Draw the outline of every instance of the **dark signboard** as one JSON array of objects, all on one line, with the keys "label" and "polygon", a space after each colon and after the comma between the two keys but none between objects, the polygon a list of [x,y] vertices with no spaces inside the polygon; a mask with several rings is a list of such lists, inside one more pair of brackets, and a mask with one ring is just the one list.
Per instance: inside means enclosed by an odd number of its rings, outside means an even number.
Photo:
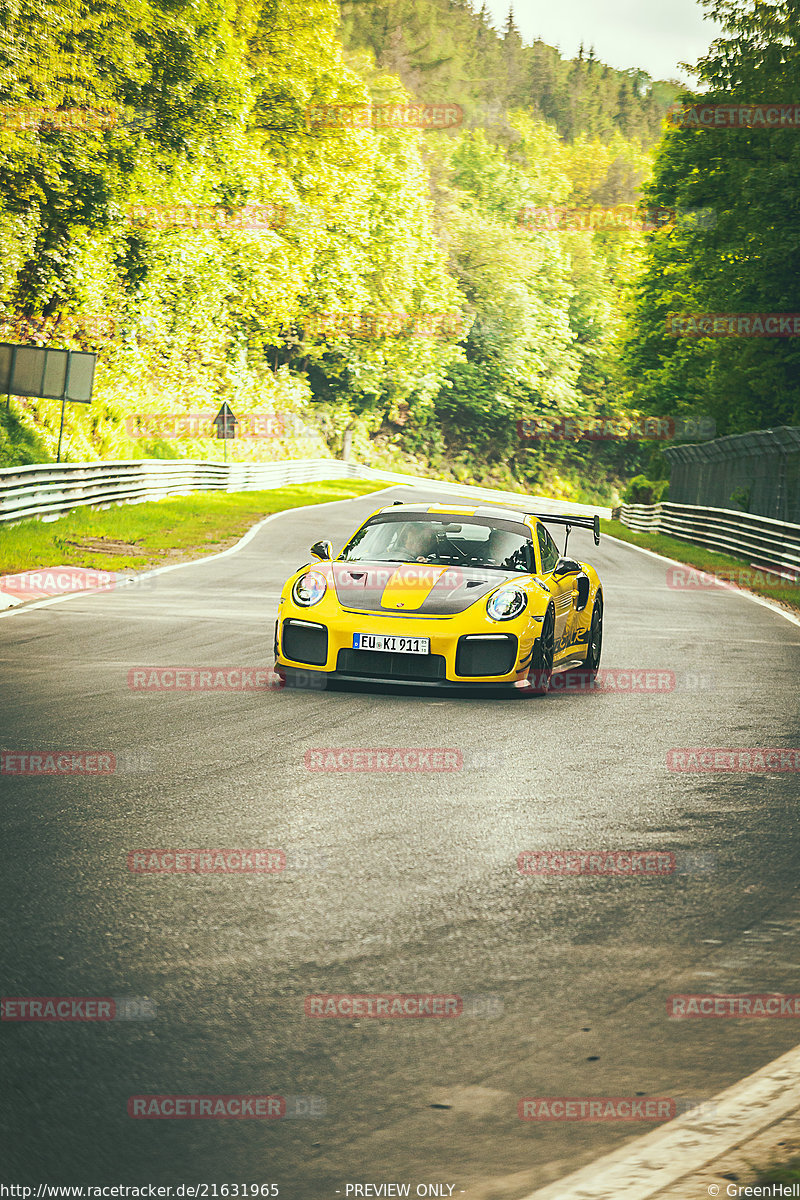
[{"label": "dark signboard", "polygon": [[0,343],[0,394],[91,403],[96,353]]}]

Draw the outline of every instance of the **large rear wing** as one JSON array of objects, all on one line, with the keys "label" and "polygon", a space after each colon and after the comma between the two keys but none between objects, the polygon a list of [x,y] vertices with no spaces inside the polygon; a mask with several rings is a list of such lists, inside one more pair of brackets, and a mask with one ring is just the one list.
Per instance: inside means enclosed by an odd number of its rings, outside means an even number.
[{"label": "large rear wing", "polygon": [[596,514],[592,517],[582,516],[555,515],[528,511],[525,515],[532,516],[546,524],[556,524],[566,526],[566,535],[564,551],[565,556],[569,537],[572,528],[578,527],[590,529],[593,533],[595,545],[600,545],[600,517]]}]

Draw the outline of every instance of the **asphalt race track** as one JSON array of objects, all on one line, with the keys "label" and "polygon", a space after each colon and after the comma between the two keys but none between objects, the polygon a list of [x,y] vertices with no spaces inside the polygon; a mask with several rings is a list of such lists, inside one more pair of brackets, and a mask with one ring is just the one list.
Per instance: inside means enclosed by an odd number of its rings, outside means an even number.
[{"label": "asphalt race track", "polygon": [[[276,603],[282,583],[316,539],[330,536],[337,552],[358,521],[380,504],[425,494],[398,487],[384,494],[280,515],[237,552],[155,576],[149,588],[134,586],[13,612],[0,620],[4,752],[96,752],[115,756],[117,769],[108,775],[2,776],[4,996],[146,997],[153,1019],[2,1023],[3,1129],[7,1177],[28,1184],[276,1184],[288,1200],[332,1200],[357,1183],[439,1184],[473,1200],[515,1200],[653,1126],[644,1122],[522,1122],[521,1097],[646,1096],[701,1102],[797,1043],[794,1020],[675,1020],[667,1017],[667,996],[686,992],[800,992],[799,826],[797,773],[686,773],[667,769],[668,751],[684,747],[799,747],[800,626],[728,590],[668,588],[665,563],[622,544],[574,531],[569,548],[596,565],[605,586],[606,620],[603,666],[675,674],[669,690],[556,692],[547,697],[439,695],[424,689],[157,691],[129,687],[132,667],[270,667]],[[288,869],[266,874],[142,874],[128,869],[128,852],[144,848],[260,848],[284,849]],[[128,1098],[152,1094],[275,1095],[287,1098],[287,1118],[277,1120],[135,1120],[127,1115]],[[652,850],[675,853],[676,871],[656,876],[526,876],[516,866],[521,851]],[[319,1019],[305,1015],[305,997],[320,994],[421,993],[463,997],[462,1015],[449,1019]],[[326,771],[307,768],[306,751],[325,748],[455,748],[464,765],[452,771]]]}]

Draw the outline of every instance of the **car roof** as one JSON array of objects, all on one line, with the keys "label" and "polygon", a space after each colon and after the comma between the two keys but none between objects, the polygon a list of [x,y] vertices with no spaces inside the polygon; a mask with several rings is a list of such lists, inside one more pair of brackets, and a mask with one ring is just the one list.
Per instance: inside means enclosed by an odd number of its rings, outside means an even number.
[{"label": "car roof", "polygon": [[510,520],[530,526],[535,524],[536,518],[519,510],[492,506],[464,506],[449,504],[406,504],[396,503],[377,510],[373,516],[385,513],[413,516],[428,514],[440,516],[494,518],[501,520]]}]

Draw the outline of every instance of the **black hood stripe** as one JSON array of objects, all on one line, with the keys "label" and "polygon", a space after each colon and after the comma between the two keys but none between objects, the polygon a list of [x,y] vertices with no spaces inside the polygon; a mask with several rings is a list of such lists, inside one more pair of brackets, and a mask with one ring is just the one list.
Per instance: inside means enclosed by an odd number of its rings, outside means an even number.
[{"label": "black hood stripe", "polygon": [[[412,580],[435,573],[439,568],[430,564],[344,563],[335,561],[332,565],[335,589],[340,603],[344,608],[370,612],[380,612],[403,615],[403,610],[393,605],[384,608],[382,601],[387,584],[396,572],[405,573]],[[478,568],[446,566],[421,605],[408,610],[408,616],[451,616],[461,613],[484,597],[507,579],[519,577],[516,573]]]}]

